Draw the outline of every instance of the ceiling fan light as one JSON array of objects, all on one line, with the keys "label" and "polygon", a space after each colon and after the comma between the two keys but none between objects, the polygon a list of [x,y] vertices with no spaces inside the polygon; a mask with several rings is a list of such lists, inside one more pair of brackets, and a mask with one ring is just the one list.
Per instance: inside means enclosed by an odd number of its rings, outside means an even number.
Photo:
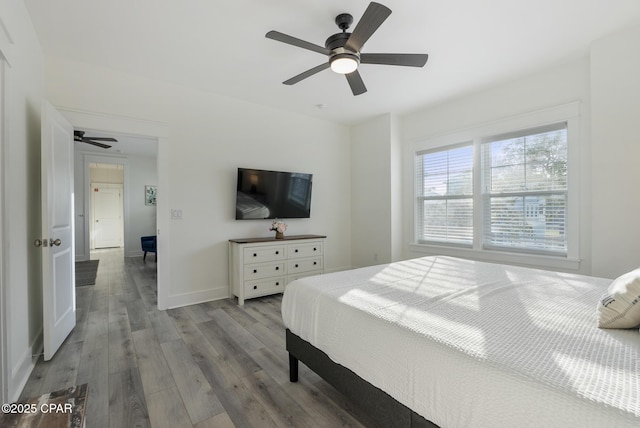
[{"label": "ceiling fan light", "polygon": [[339,54],[331,58],[330,63],[331,69],[335,72],[341,74],[348,74],[356,70],[358,66],[358,62],[356,57],[352,55],[348,54]]}]

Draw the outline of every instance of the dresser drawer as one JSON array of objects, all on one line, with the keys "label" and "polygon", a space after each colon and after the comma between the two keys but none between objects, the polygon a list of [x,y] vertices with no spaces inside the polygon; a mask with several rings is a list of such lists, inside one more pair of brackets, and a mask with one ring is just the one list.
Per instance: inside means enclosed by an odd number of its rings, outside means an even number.
[{"label": "dresser drawer", "polygon": [[244,249],[244,264],[253,263],[257,263],[281,260],[285,258],[285,247],[279,245],[277,246],[265,246],[249,248]]},{"label": "dresser drawer", "polygon": [[313,257],[314,258],[288,260],[287,264],[287,271],[289,275],[295,275],[299,273],[312,271],[319,270],[323,269],[323,257]]},{"label": "dresser drawer", "polygon": [[284,261],[280,262],[277,262],[254,264],[244,266],[244,277],[245,281],[249,280],[253,280],[263,278],[267,278],[286,274],[286,265]]},{"label": "dresser drawer", "polygon": [[291,259],[298,258],[303,258],[321,255],[323,254],[323,246],[321,242],[312,242],[310,243],[301,243],[294,245],[289,246],[287,249],[287,258]]},{"label": "dresser drawer", "polygon": [[246,281],[244,285],[244,295],[246,298],[260,296],[258,295],[263,295],[276,293],[284,291],[285,285],[285,277],[274,277],[276,278],[263,279],[255,281]]}]

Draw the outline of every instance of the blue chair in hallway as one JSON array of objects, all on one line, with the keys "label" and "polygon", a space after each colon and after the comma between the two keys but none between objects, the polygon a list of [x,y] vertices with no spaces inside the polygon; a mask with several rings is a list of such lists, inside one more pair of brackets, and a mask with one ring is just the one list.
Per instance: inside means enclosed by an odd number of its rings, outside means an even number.
[{"label": "blue chair in hallway", "polygon": [[141,237],[141,244],[142,250],[144,253],[143,258],[146,262],[146,258],[147,252],[151,252],[155,254],[156,254],[156,262],[157,260],[157,240],[156,236],[145,236]]}]

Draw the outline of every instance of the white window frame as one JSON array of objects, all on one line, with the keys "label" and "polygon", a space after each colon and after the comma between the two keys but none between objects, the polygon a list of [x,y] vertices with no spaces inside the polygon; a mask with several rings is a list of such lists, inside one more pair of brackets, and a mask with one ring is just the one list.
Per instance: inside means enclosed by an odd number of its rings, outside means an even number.
[{"label": "white window frame", "polygon": [[[411,147],[410,153],[411,163],[411,179],[413,184],[411,201],[413,214],[411,235],[409,247],[410,251],[425,254],[437,254],[503,263],[508,263],[562,270],[578,270],[580,266],[579,249],[579,241],[580,219],[579,215],[580,199],[579,179],[580,163],[579,143],[580,139],[580,102],[566,104],[517,116],[417,141]],[[566,227],[567,251],[565,255],[550,255],[516,250],[483,248],[483,223],[485,210],[482,191],[481,148],[482,141],[492,136],[517,132],[528,129],[541,127],[565,121],[567,125],[567,188]],[[419,243],[417,239],[418,233],[418,219],[415,176],[416,178],[415,159],[418,154],[427,151],[444,150],[472,140],[474,157],[473,187],[474,191],[473,203],[474,209],[473,228],[474,232],[472,248],[462,248],[445,244]]]}]

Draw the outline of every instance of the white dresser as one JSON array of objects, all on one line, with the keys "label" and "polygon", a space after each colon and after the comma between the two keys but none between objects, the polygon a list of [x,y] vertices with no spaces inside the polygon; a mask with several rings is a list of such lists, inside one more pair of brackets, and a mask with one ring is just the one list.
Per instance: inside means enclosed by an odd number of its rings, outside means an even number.
[{"label": "white dresser", "polygon": [[322,274],[324,270],[324,245],[326,236],[318,235],[299,235],[295,236],[287,236],[283,239],[267,238],[257,238],[235,239],[229,240],[229,260],[230,294],[237,296],[239,305],[243,305],[246,299],[283,292],[287,284],[295,279],[307,276]]}]

